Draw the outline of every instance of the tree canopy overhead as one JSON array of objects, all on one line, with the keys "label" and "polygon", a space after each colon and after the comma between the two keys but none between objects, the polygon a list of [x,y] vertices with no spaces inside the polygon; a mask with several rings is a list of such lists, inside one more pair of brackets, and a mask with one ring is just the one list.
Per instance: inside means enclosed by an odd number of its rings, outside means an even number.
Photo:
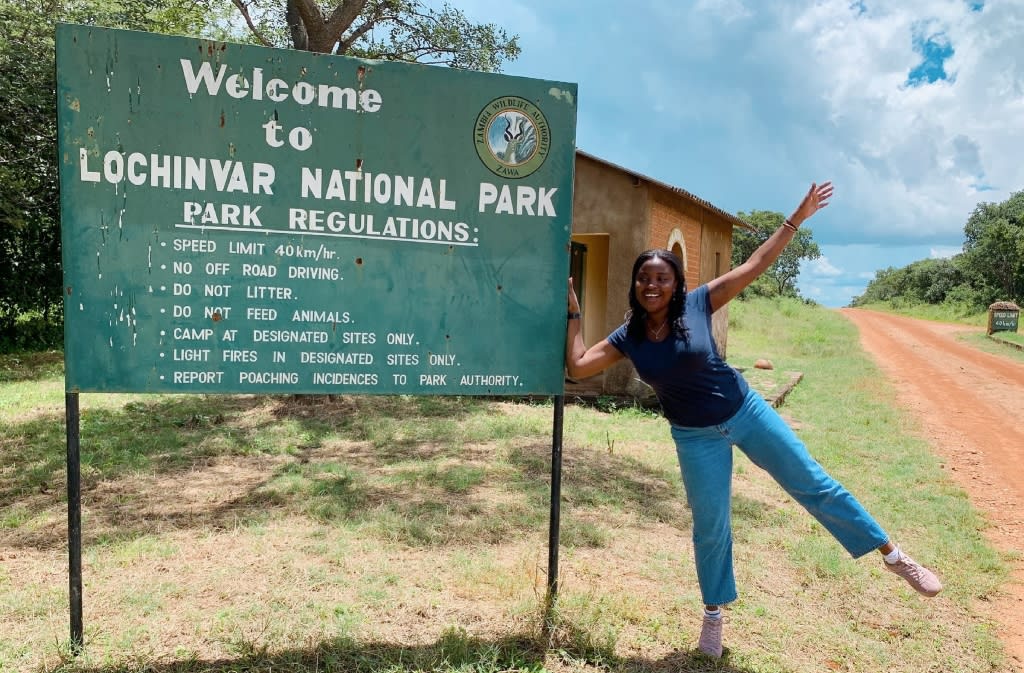
[{"label": "tree canopy overhead", "polygon": [[255,40],[264,45],[375,59],[410,61],[486,71],[500,71],[503,62],[517,58],[520,52],[516,36],[509,36],[505,30],[491,23],[473,23],[459,10],[445,4],[438,10],[418,0],[251,0],[232,0]]}]

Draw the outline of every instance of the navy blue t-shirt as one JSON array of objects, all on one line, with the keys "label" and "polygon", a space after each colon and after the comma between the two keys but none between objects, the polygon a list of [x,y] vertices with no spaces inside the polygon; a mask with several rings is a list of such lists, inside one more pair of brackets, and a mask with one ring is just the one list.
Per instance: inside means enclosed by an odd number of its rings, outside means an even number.
[{"label": "navy blue t-shirt", "polygon": [[630,359],[640,378],[654,390],[660,400],[665,416],[672,424],[687,427],[705,427],[719,424],[729,419],[740,407],[749,389],[748,385],[741,375],[720,357],[712,335],[710,297],[707,286],[703,285],[686,294],[685,323],[688,329],[688,344],[672,332],[661,342],[652,342],[646,338],[638,344],[627,336],[625,323],[608,336],[607,341]]}]

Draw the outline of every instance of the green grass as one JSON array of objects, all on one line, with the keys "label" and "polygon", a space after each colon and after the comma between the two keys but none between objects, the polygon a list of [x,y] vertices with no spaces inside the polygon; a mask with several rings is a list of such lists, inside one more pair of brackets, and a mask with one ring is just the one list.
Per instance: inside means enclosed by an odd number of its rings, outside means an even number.
[{"label": "green grass", "polygon": [[988,312],[974,309],[966,306],[950,304],[909,303],[901,300],[900,302],[877,302],[858,306],[858,308],[882,311],[918,318],[942,322],[959,323],[985,328],[988,323]]},{"label": "green grass", "polygon": [[[75,673],[279,671],[454,672],[551,671],[794,673],[823,670],[998,671],[1005,664],[983,604],[1006,580],[1006,563],[983,539],[984,523],[896,407],[893,392],[857,345],[856,330],[838,313],[792,301],[757,300],[730,305],[729,357],[760,387],[782,385],[788,371],[805,375],[782,408],[820,462],[846,485],[913,556],[938,566],[948,586],[940,600],[924,602],[880,568],[875,558],[851,561],[826,532],[741,455],[737,457],[733,512],[741,598],[729,609],[728,660],[716,665],[693,653],[700,603],[692,568],[689,522],[668,427],[655,412],[615,401],[566,407],[559,602],[544,621],[552,405],[467,398],[372,397],[296,399],[266,396],[81,395],[87,649],[78,659],[68,655],[66,610],[63,392],[59,353],[0,360],[0,550],[12,549],[14,564],[0,563],[0,669]],[[758,357],[773,360],[773,372],[749,369]]]},{"label": "green grass", "polygon": [[999,342],[1003,342],[1020,347],[1024,347],[1024,334],[1016,332],[1003,331],[1005,332],[995,332],[989,336]]}]

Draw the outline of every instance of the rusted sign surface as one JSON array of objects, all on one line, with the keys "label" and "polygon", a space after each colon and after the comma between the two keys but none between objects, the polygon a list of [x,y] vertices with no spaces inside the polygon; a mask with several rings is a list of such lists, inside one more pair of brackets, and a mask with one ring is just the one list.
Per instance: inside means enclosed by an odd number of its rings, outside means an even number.
[{"label": "rusted sign surface", "polygon": [[575,140],[576,85],[408,64],[378,62],[66,24],[57,33],[58,108],[66,325],[66,384],[69,391],[478,394],[555,394],[563,390],[563,351]]}]

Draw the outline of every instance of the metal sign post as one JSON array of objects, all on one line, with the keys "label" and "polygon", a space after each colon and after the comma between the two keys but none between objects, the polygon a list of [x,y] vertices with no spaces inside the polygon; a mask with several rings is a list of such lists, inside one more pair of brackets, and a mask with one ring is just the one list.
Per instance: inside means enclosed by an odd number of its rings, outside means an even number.
[{"label": "metal sign post", "polygon": [[67,459],[68,535],[69,539],[69,589],[71,650],[76,653],[82,648],[84,641],[84,634],[82,604],[82,551],[80,453],[80,431],[79,394],[70,392],[65,395],[66,413]]},{"label": "metal sign post", "polygon": [[557,598],[558,586],[558,556],[560,529],[560,509],[563,425],[564,413],[564,395],[556,395],[553,399],[554,403],[552,445],[550,511],[547,598],[547,612],[548,618]]}]

